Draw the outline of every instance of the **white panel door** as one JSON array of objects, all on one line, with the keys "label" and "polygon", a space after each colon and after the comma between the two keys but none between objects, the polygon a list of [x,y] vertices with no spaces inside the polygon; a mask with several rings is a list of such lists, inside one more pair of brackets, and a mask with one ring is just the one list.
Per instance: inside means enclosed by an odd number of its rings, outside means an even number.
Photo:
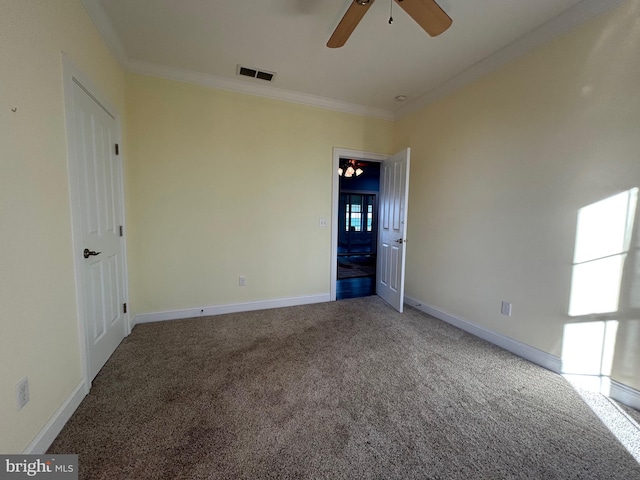
[{"label": "white panel door", "polygon": [[73,89],[73,137],[75,144],[74,168],[78,193],[74,206],[74,220],[79,220],[80,228],[75,229],[80,238],[75,239],[76,254],[82,265],[78,281],[79,301],[83,303],[80,310],[85,329],[89,382],[94,378],[126,335],[126,328],[124,311],[125,279],[124,243],[120,233],[120,227],[123,223],[123,196],[121,178],[121,163],[116,155],[117,127],[115,118],[109,113],[74,80]]},{"label": "white panel door", "polygon": [[401,313],[403,309],[405,265],[405,249],[407,225],[407,212],[410,156],[410,148],[398,153],[388,160],[383,161],[381,167],[380,192],[379,229],[377,275],[377,282],[376,291],[380,297]]}]

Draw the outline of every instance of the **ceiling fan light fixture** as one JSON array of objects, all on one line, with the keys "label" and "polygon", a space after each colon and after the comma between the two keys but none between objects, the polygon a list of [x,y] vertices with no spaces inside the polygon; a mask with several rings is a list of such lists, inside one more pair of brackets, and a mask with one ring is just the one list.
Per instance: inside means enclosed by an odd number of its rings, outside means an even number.
[{"label": "ceiling fan light fixture", "polygon": [[363,172],[364,171],[360,168],[358,168],[355,172],[356,176],[360,176]]}]

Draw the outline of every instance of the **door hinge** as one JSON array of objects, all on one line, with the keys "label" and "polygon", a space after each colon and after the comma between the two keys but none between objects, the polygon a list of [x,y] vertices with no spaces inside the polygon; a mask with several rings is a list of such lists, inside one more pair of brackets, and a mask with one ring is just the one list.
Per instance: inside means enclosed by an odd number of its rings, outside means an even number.
[{"label": "door hinge", "polygon": [[122,237],[123,237],[123,226],[121,226],[123,225],[119,226],[119,236]]},{"label": "door hinge", "polygon": [[127,313],[127,303],[124,303],[123,306],[123,313]]},{"label": "door hinge", "polygon": [[119,155],[119,144],[115,144],[115,155]]}]

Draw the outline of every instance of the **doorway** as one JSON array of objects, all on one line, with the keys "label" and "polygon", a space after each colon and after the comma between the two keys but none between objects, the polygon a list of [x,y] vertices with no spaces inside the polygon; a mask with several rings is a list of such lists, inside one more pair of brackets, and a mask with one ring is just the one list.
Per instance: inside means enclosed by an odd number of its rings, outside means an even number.
[{"label": "doorway", "polygon": [[[337,241],[337,257],[336,300],[376,295],[377,241],[378,239],[378,202],[380,178],[380,166],[379,162],[359,161],[343,158],[339,178],[339,191]],[[352,165],[346,162],[353,162],[353,171],[350,176],[348,168]]]},{"label": "doorway", "polygon": [[[337,298],[338,272],[338,250],[339,214],[342,210],[347,215],[346,199],[340,209],[340,173],[345,173],[343,160],[352,160],[358,162],[378,163],[379,169],[378,193],[376,199],[377,211],[373,214],[378,226],[376,250],[377,261],[374,280],[375,288],[374,293],[399,312],[403,311],[404,296],[407,220],[407,211],[409,183],[410,148],[406,148],[393,155],[381,154],[338,148],[334,148],[332,168],[332,233],[330,277],[330,300],[334,302]],[[358,177],[357,166],[349,172],[352,179],[354,174]],[[364,205],[368,209],[367,201],[361,201],[361,213]],[[346,219],[342,230],[347,229]]]},{"label": "doorway", "polygon": [[124,194],[122,172],[123,167],[120,152],[120,131],[119,118],[114,108],[105,101],[93,86],[73,65],[67,57],[63,56],[65,96],[65,113],[69,158],[69,174],[75,273],[78,306],[79,328],[81,333],[82,371],[87,393],[93,379],[123,339],[130,331],[127,309],[127,278],[126,251],[124,237]]}]

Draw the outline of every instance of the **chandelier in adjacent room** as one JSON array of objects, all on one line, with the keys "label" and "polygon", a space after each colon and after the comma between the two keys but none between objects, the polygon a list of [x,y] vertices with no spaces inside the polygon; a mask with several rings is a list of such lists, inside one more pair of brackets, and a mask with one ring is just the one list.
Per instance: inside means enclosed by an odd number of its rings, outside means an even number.
[{"label": "chandelier in adjacent room", "polygon": [[360,176],[363,172],[362,168],[365,164],[352,159],[341,159],[340,164],[338,171],[339,176],[343,176],[346,178],[350,178],[354,176]]}]

